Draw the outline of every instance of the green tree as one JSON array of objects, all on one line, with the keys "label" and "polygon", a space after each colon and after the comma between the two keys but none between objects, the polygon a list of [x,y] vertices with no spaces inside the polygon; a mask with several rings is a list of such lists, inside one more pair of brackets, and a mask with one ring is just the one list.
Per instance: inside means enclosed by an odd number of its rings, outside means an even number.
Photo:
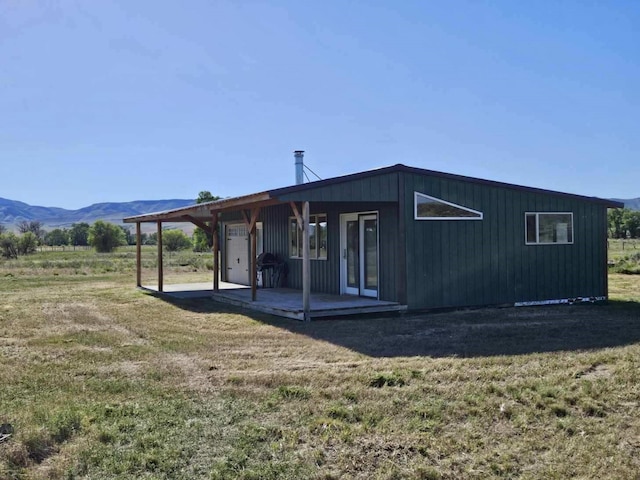
[{"label": "green tree", "polygon": [[[210,226],[206,231],[199,227],[198,227],[194,230],[193,239],[194,250],[200,252],[211,250],[213,239]],[[213,195],[208,191],[200,191],[196,202],[197,204],[219,200],[221,198]],[[210,223],[206,224],[210,225]]]},{"label": "green tree", "polygon": [[1,224],[0,225],[0,235],[6,232],[7,231],[7,227]]},{"label": "green tree", "polygon": [[0,255],[5,258],[9,259],[13,258],[17,258],[18,254],[18,237],[12,232],[7,232],[0,235]]},{"label": "green tree", "polygon": [[157,233],[155,232],[150,234],[144,239],[143,244],[146,245],[157,245]]},{"label": "green tree", "polygon": [[163,246],[167,251],[172,252],[189,248],[192,246],[191,240],[189,238],[183,231],[179,230],[169,230],[163,233]]},{"label": "green tree", "polygon": [[69,230],[57,228],[46,233],[44,243],[49,246],[61,246],[69,244]]},{"label": "green tree", "polygon": [[36,252],[37,248],[39,242],[37,237],[32,231],[27,231],[20,236],[18,240],[17,248],[19,254],[24,255],[30,254]]},{"label": "green tree", "polygon": [[628,209],[624,209],[622,215],[622,225],[625,235],[631,238],[640,238],[640,211],[635,211]]},{"label": "green tree", "polygon": [[17,227],[19,232],[22,234],[29,232],[33,233],[36,237],[38,243],[42,243],[44,241],[44,237],[46,233],[42,227],[42,223],[39,221],[26,221],[26,220],[19,223]]},{"label": "green tree", "polygon": [[122,229],[115,225],[98,219],[89,229],[88,244],[95,248],[97,252],[104,253],[110,252],[119,246],[125,245],[125,238]]},{"label": "green tree", "polygon": [[623,226],[623,217],[624,209],[609,209],[607,213],[608,221],[609,237],[616,239],[624,237],[625,234]]},{"label": "green tree", "polygon": [[120,225],[119,228],[121,228],[123,232],[126,244],[129,245],[135,245],[136,243],[136,236],[132,233],[130,228],[127,226]]},{"label": "green tree", "polygon": [[83,222],[72,224],[69,232],[69,236],[70,244],[74,246],[85,246],[89,245],[88,241],[90,226],[88,223]]}]

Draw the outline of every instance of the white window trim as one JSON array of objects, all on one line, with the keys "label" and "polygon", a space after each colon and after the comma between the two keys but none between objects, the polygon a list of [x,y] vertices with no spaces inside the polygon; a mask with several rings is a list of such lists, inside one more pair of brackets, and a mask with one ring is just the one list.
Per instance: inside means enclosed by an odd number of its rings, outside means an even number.
[{"label": "white window trim", "polygon": [[[316,241],[316,257],[311,257],[310,260],[315,261],[324,261],[328,260],[328,247],[327,250],[327,255],[323,257],[319,256],[320,250],[318,246],[318,242],[319,236],[317,236]],[[288,234],[289,248],[291,243],[291,233],[290,226],[293,220],[297,223],[296,217],[290,215],[288,226]],[[328,237],[328,223],[329,225],[328,216],[326,213],[320,213],[316,214],[310,214],[310,221],[314,217],[319,217],[324,216],[326,220],[327,226],[327,239]],[[289,255],[289,259],[302,259],[302,256],[293,256]],[[298,228],[297,233],[301,232]],[[300,245],[300,249],[303,247]]]},{"label": "white window trim", "polygon": [[[524,232],[525,244],[533,246],[540,245],[573,245],[575,236],[574,225],[574,217],[573,212],[550,212],[544,211],[542,212],[538,211],[536,212],[525,212],[524,217]],[[539,219],[540,215],[570,215],[571,219],[571,242],[540,242],[539,239]],[[536,215],[536,242],[529,242],[527,234],[527,215]]]},{"label": "white window trim", "polygon": [[[435,197],[431,196],[415,191],[414,192],[414,220],[425,220],[429,221],[438,220],[460,220],[464,221],[475,220],[483,220],[483,212],[479,211]],[[467,211],[477,215],[476,217],[418,217],[418,198],[422,197]]]}]

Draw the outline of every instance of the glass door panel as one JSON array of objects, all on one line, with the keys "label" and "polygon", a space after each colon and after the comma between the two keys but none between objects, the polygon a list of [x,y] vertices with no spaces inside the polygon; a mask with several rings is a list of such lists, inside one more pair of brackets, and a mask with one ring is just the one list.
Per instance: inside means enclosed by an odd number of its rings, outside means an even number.
[{"label": "glass door panel", "polygon": [[363,237],[364,249],[363,247],[364,259],[363,265],[364,267],[364,287],[368,290],[377,290],[378,284],[378,243],[377,218],[365,218],[363,220],[363,229],[364,233]]},{"label": "glass door panel", "polygon": [[378,268],[379,257],[378,234],[378,219],[375,213],[353,213],[341,215],[341,247],[342,251],[341,266],[341,293],[365,296],[378,298]]},{"label": "glass door panel", "polygon": [[351,288],[355,288],[359,289],[360,282],[359,253],[359,225],[358,220],[348,220],[346,223],[346,254],[347,286]]}]

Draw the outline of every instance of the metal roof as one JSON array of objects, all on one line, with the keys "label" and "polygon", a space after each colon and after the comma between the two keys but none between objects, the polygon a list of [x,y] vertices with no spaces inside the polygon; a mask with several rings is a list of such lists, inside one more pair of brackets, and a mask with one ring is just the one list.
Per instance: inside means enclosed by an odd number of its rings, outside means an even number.
[{"label": "metal roof", "polygon": [[205,221],[211,218],[212,212],[218,212],[273,205],[284,202],[278,198],[287,194],[307,191],[322,187],[353,181],[374,176],[400,172],[416,174],[489,186],[564,197],[592,203],[597,203],[610,208],[623,208],[625,204],[612,200],[585,196],[549,190],[453,174],[397,164],[395,165],[327,179],[240,196],[202,203],[176,209],[128,217],[124,219],[125,223],[162,221],[183,222],[191,221],[192,218]]}]

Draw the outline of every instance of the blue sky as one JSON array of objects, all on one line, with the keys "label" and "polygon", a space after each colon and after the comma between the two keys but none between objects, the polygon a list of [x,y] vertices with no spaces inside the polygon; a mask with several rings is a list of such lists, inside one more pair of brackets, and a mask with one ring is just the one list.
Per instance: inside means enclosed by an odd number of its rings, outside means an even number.
[{"label": "blue sky", "polygon": [[306,163],[323,178],[399,163],[418,167],[586,195],[629,198],[640,196],[640,2],[540,1],[249,1],[191,0],[187,2],[1,0],[0,5],[0,196],[38,205],[79,208],[96,202],[170,198],[195,198],[201,189],[226,198],[294,183],[293,149],[304,149]]}]

